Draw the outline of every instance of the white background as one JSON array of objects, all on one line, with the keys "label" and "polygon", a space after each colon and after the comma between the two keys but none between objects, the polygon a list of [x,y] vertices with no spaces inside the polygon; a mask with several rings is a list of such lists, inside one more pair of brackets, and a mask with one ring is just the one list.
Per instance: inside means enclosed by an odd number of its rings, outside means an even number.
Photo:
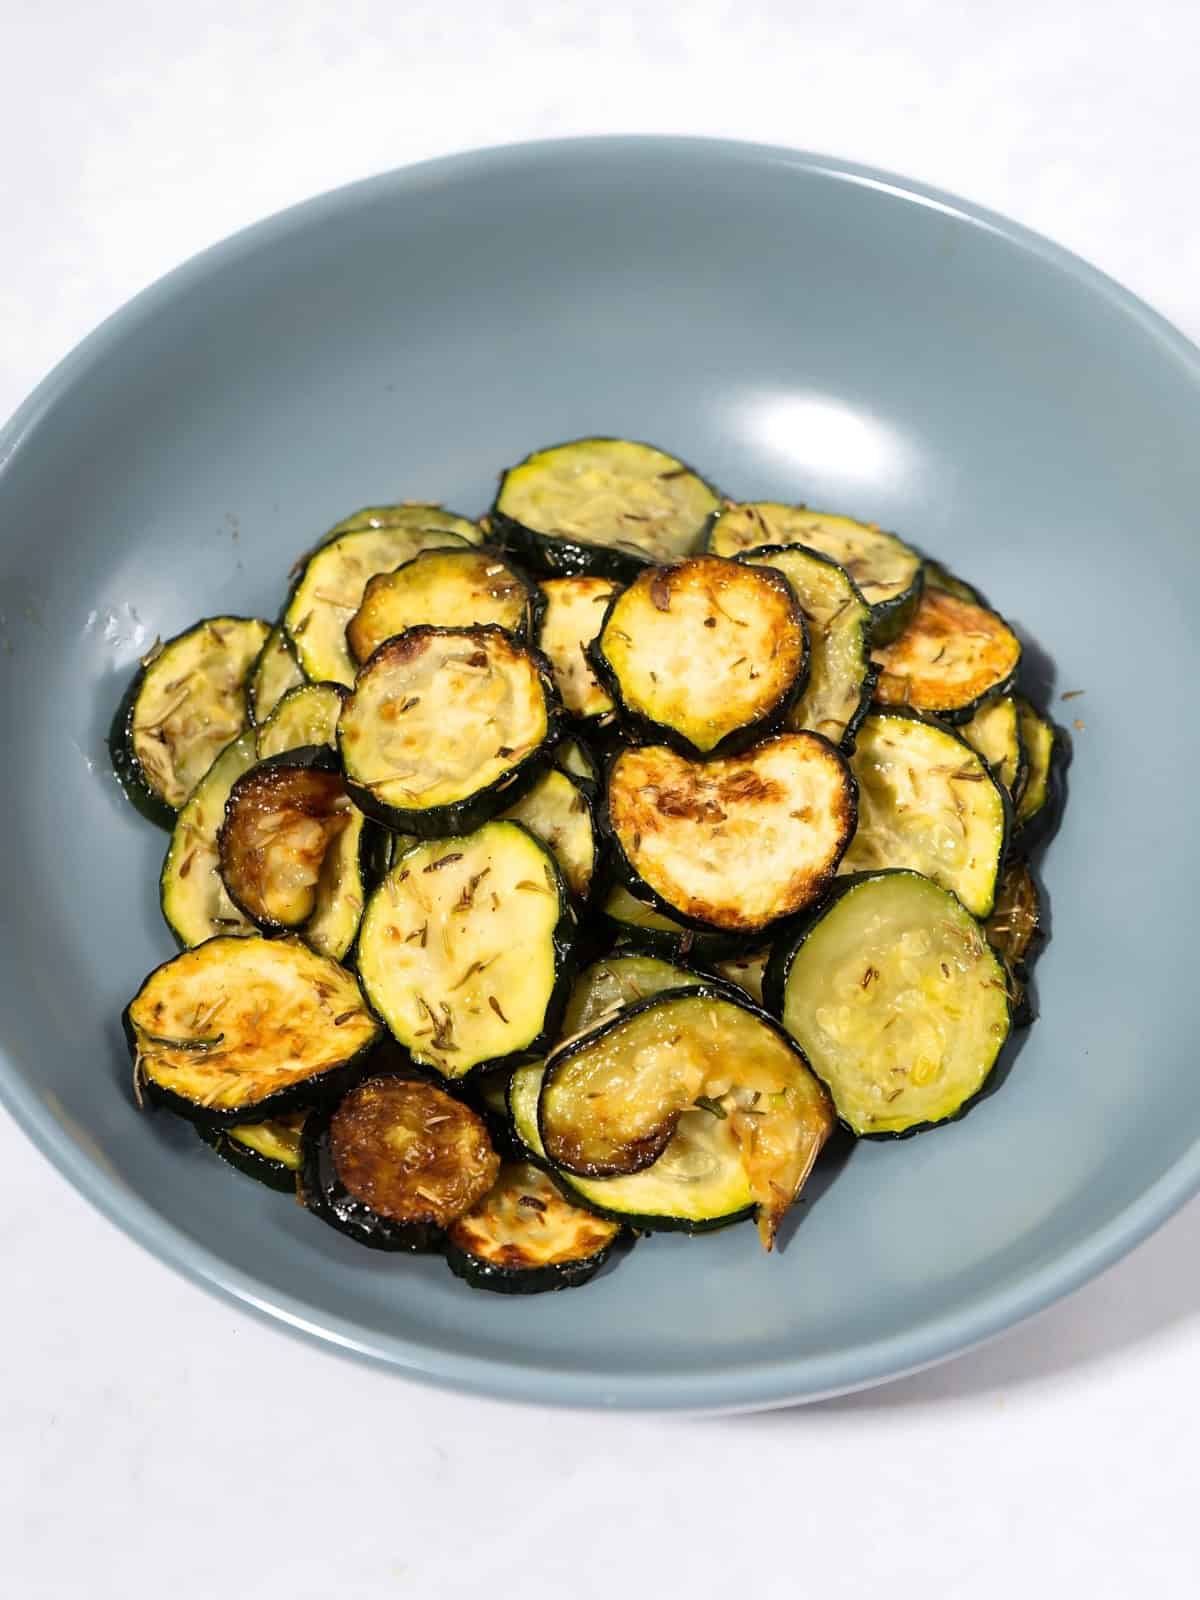
[{"label": "white background", "polygon": [[[708,1422],[549,1413],[435,1393],[304,1346],[187,1286],[96,1217],[5,1121],[0,1127],[0,1593],[21,1600],[44,1596],[355,1600],[377,1597],[735,1595],[949,1597],[1195,1595],[1200,1587],[1195,1445],[1200,1407],[1200,1207],[1194,1205],[1108,1276],[1033,1323],[958,1362],[867,1395],[795,1411]],[[0,1],[0,416],[106,313],[195,250],[273,210],[353,178],[454,149],[540,136],[605,131],[699,132],[782,142],[888,166],[960,192],[1042,230],[1098,263],[1200,339],[1200,10],[1193,0],[958,0],[887,0],[520,4],[455,0],[91,3]]]}]

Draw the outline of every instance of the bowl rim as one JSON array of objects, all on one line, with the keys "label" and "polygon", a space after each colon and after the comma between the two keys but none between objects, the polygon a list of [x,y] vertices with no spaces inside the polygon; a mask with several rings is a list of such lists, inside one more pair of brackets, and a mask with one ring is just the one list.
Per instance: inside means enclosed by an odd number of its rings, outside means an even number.
[{"label": "bowl rim", "polygon": [[[902,1377],[971,1350],[1083,1285],[1143,1240],[1200,1189],[1200,1138],[1121,1211],[1045,1264],[887,1337],[818,1354],[677,1373],[552,1369],[527,1361],[456,1353],[402,1334],[384,1334],[264,1284],[189,1237],[133,1192],[62,1123],[51,1102],[21,1077],[7,1051],[0,1047],[0,1102],[43,1155],[99,1212],[161,1261],[195,1283],[264,1319],[333,1350],[436,1386],[490,1397],[565,1407],[713,1413],[759,1409],[824,1399]],[[53,368],[0,430],[0,482],[34,431],[48,423],[61,399],[114,346],[216,268],[226,269],[265,244],[375,198],[531,165],[568,163],[590,152],[618,153],[633,163],[673,152],[699,161],[767,165],[883,193],[1001,237],[1041,263],[1052,267],[1134,323],[1200,388],[1200,349],[1153,308],[1099,269],[1045,236],[959,196],[875,167],[781,146],[722,138],[623,134],[524,141],[458,152],[380,173],[309,198],[235,232],[168,271],[105,319]]]}]

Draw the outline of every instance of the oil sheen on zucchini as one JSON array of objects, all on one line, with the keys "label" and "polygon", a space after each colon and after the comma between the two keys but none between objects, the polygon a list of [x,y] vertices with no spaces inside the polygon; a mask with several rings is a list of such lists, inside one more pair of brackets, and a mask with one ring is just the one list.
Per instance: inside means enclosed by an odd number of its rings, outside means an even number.
[{"label": "oil sheen on zucchini", "polygon": [[931,587],[923,595],[905,631],[888,644],[875,649],[875,659],[881,670],[875,690],[876,700],[885,705],[906,707],[957,723],[967,721],[987,700],[1002,694],[1011,686],[1021,657],[1020,641],[1000,616],[986,608]]},{"label": "oil sheen on zucchini", "polygon": [[507,1294],[526,1294],[578,1287],[589,1281],[606,1261],[621,1233],[621,1226],[569,1201],[538,1167],[528,1162],[506,1162],[492,1188],[469,1212],[450,1223],[446,1233],[445,1256],[452,1271],[473,1287]]},{"label": "oil sheen on zucchini", "polygon": [[961,736],[983,757],[992,772],[1011,798],[1018,792],[1025,770],[1024,749],[1017,706],[1013,696],[1003,696],[986,704],[960,727]]},{"label": "oil sheen on zucchini", "polygon": [[597,680],[587,649],[597,636],[608,605],[621,586],[609,578],[579,575],[542,580],[541,588],[546,601],[537,642],[550,661],[558,690],[567,714],[584,720],[599,717],[613,711],[612,698]]},{"label": "oil sheen on zucchini", "polygon": [[1010,1030],[1006,972],[977,924],[952,895],[915,871],[870,874],[847,882],[796,941],[777,947],[767,978],[767,998],[830,1091],[840,1119],[859,1136],[906,1134],[958,1116],[983,1087]]},{"label": "oil sheen on zucchini", "polygon": [[225,1129],[197,1128],[198,1135],[228,1164],[240,1172],[279,1192],[294,1194],[301,1161],[301,1134],[308,1112],[300,1111],[266,1122],[240,1125]]},{"label": "oil sheen on zucchini", "polygon": [[858,828],[840,866],[843,874],[903,867],[924,874],[955,894],[975,917],[986,917],[992,909],[1007,840],[1009,809],[1006,796],[979,755],[951,730],[903,711],[881,711],[870,714],[860,727],[851,764],[858,786]]},{"label": "oil sheen on zucchini", "polygon": [[697,556],[670,565],[646,568],[610,605],[590,656],[600,679],[613,698],[622,723],[639,736],[663,740],[689,755],[731,754],[778,727],[804,686],[808,668],[808,643],[803,617],[789,584],[774,569],[749,567],[713,556]]},{"label": "oil sheen on zucchini", "polygon": [[390,572],[377,573],[367,583],[360,606],[347,625],[346,636],[352,658],[361,665],[383,641],[409,628],[423,624],[457,628],[492,623],[524,639],[532,638],[543,603],[541,591],[494,550],[479,548],[427,550]]},{"label": "oil sheen on zucchini", "polygon": [[267,720],[285,694],[304,683],[305,678],[281,624],[277,623],[272,628],[247,678],[246,699],[248,718],[252,725],[259,726]]},{"label": "oil sheen on zucchini", "polygon": [[118,708],[109,743],[115,770],[126,793],[144,814],[167,828],[218,755],[246,726],[246,679],[269,633],[269,625],[256,619],[223,616],[206,619],[149,653]]},{"label": "oil sheen on zucchini", "polygon": [[677,459],[648,444],[611,438],[586,438],[536,452],[504,474],[490,521],[496,538],[536,571],[550,575],[590,572],[614,578],[632,577],[641,565],[673,560],[694,550],[707,520],[720,504],[713,490]]},{"label": "oil sheen on zucchini", "polygon": [[178,815],[160,875],[160,904],[163,916],[179,944],[188,949],[218,934],[252,933],[255,924],[232,902],[220,874],[219,832],[224,820],[226,803],[235,782],[255,765],[255,735],[249,728],[218,756]]},{"label": "oil sheen on zucchini", "polygon": [[726,506],[710,527],[706,546],[716,554],[728,556],[765,546],[801,545],[826,555],[848,573],[871,608],[874,640],[879,643],[894,637],[904,628],[915,609],[922,585],[922,562],[919,554],[895,535],[844,516],[813,511],[805,507],[769,502],[753,502]]},{"label": "oil sheen on zucchini", "polygon": [[421,843],[402,855],[371,897],[360,930],[357,965],[366,995],[399,1043],[418,1061],[453,1079],[483,1065],[499,1065],[539,1051],[555,1036],[567,995],[569,943],[574,924],[563,879],[548,849],[525,828],[513,821],[493,821],[468,836]]},{"label": "oil sheen on zucchini", "polygon": [[546,658],[493,625],[465,629],[413,628],[382,645],[359,673],[353,693],[339,720],[338,738],[350,792],[361,809],[393,828],[427,838],[472,829],[515,802],[533,783],[547,759],[557,733],[561,711]]},{"label": "oil sheen on zucchini", "polygon": [[260,761],[296,749],[325,745],[336,748],[336,729],[341,710],[349,693],[341,684],[323,683],[307,683],[294,688],[281,697],[269,716],[257,729],[257,751]]},{"label": "oil sheen on zucchini", "polygon": [[829,1100],[799,1050],[769,1016],[720,988],[668,990],[619,1012],[563,1045],[548,1058],[539,1101],[539,1130],[544,1153],[557,1169],[585,1178],[627,1177],[654,1166],[667,1149],[682,1115],[696,1108],[731,1125],[755,1199],[761,1242],[770,1250],[781,1219],[798,1195],[835,1121]]},{"label": "oil sheen on zucchini", "polygon": [[319,956],[297,939],[217,936],[154,969],[123,1014],[133,1062],[135,1091],[199,1123],[220,1127],[272,1119],[340,1089],[357,1072],[382,1032],[368,1010],[354,976],[330,959]]},{"label": "oil sheen on zucchini", "polygon": [[596,842],[591,807],[582,788],[556,768],[547,768],[518,803],[500,815],[524,824],[552,853],[571,892],[580,900],[586,900],[591,887],[596,859]]},{"label": "oil sheen on zucchini", "polygon": [[663,746],[633,747],[622,752],[609,767],[606,788],[606,825],[631,882],[670,915],[700,926],[750,935],[814,902],[832,879],[855,828],[855,783],[844,760],[829,742],[812,732],[778,734],[741,755],[698,764]]}]

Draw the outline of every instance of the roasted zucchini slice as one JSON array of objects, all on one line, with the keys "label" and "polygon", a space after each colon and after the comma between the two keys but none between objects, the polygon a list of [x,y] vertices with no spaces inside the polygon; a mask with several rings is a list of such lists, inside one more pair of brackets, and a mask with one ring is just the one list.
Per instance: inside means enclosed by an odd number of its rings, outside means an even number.
[{"label": "roasted zucchini slice", "polygon": [[770,946],[743,953],[716,963],[715,969],[718,975],[733,983],[760,1006],[764,1004],[763,985],[766,966],[771,953]]},{"label": "roasted zucchini slice", "polygon": [[483,548],[427,550],[390,572],[378,573],[368,581],[359,608],[346,626],[346,638],[352,658],[361,665],[381,643],[407,629],[424,624],[456,628],[492,623],[523,639],[531,639],[544,603],[541,591],[496,551]]},{"label": "roasted zucchini slice", "polygon": [[391,1251],[419,1251],[437,1248],[446,1227],[479,1203],[496,1182],[500,1165],[483,1121],[473,1110],[428,1082],[384,1073],[353,1087],[338,1103],[312,1115],[305,1126],[299,1192],[306,1206],[322,1220],[367,1247]]},{"label": "roasted zucchini slice", "polygon": [[255,727],[266,722],[283,696],[306,681],[281,624],[277,623],[271,630],[248,676],[246,684],[246,700],[248,720]]},{"label": "roasted zucchini slice", "polygon": [[490,520],[494,536],[533,570],[553,576],[587,572],[620,579],[634,576],[642,565],[673,560],[694,550],[707,520],[720,504],[714,490],[677,459],[647,444],[612,438],[585,438],[536,452],[505,472]]},{"label": "roasted zucchini slice", "polygon": [[927,588],[932,588],[949,594],[965,602],[986,607],[986,602],[978,590],[951,572],[939,562],[927,559],[925,563],[925,583]]},{"label": "roasted zucchini slice", "polygon": [[223,1160],[240,1172],[279,1192],[294,1194],[301,1161],[301,1134],[308,1113],[302,1110],[271,1121],[222,1129],[197,1127],[197,1133]]},{"label": "roasted zucchini slice", "polygon": [[402,855],[369,900],[360,932],[356,962],[368,1000],[414,1059],[456,1079],[477,1067],[501,1065],[538,1052],[556,1035],[570,980],[568,960],[573,923],[563,879],[548,849],[525,828],[514,821],[493,821],[469,836],[421,843]]},{"label": "roasted zucchini slice", "polygon": [[906,707],[956,723],[966,722],[988,700],[1008,692],[1022,656],[1019,639],[997,613],[931,587],[922,596],[916,611],[904,632],[891,643],[875,649],[875,660],[881,669],[874,698],[883,705]]},{"label": "roasted zucchini slice", "polygon": [[354,810],[332,752],[322,748],[289,752],[258,764],[238,778],[230,790],[217,840],[221,878],[233,903],[259,927],[269,932],[296,931],[305,925],[314,913],[325,859],[340,834],[349,826]]},{"label": "roasted zucchini slice", "polygon": [[204,620],[148,654],[120,702],[110,735],[110,751],[115,772],[128,797],[146,817],[168,828],[218,754],[239,736],[246,724],[246,679],[270,631],[267,623],[254,619],[223,616]]},{"label": "roasted zucchini slice", "polygon": [[551,663],[557,688],[568,715],[589,720],[612,713],[613,700],[597,679],[587,650],[597,636],[609,603],[619,590],[619,585],[609,578],[582,575],[543,580],[541,587],[546,603],[538,635],[538,644]]},{"label": "roasted zucchini slice", "polygon": [[803,693],[789,711],[785,726],[794,730],[807,729],[821,734],[844,750],[852,748],[855,731],[870,703],[877,672],[870,656],[872,617],[870,608],[849,575],[829,557],[795,544],[748,551],[738,557],[739,561],[776,570],[784,576],[795,593],[806,624],[809,646],[809,674]]},{"label": "roasted zucchini slice", "polygon": [[543,772],[523,798],[500,815],[525,825],[552,853],[572,894],[580,901],[586,900],[590,891],[596,863],[596,842],[591,806],[583,789],[558,769],[550,768]]},{"label": "roasted zucchini slice", "polygon": [[853,834],[856,814],[855,785],[844,758],[819,734],[804,732],[776,735],[742,755],[698,764],[663,746],[632,747],[622,752],[608,769],[604,821],[631,887],[653,899],[667,914],[697,926],[753,935],[779,919],[800,911],[824,893]]},{"label": "roasted zucchini slice", "polygon": [[553,753],[552,760],[555,768],[574,780],[590,795],[597,791],[600,777],[599,769],[595,759],[588,747],[577,737],[572,736],[560,740]]},{"label": "roasted zucchini slice", "polygon": [[851,766],[858,784],[858,828],[841,864],[842,873],[870,872],[880,868],[906,868],[924,874],[955,894],[975,917],[987,917],[992,909],[1007,841],[1010,810],[1006,796],[979,755],[951,730],[901,710],[870,713],[859,729]]},{"label": "roasted zucchini slice", "polygon": [[393,837],[364,816],[358,808],[351,805],[349,823],[335,838],[323,857],[313,913],[300,931],[301,937],[315,951],[339,961],[347,960],[353,948],[369,892],[383,875],[390,841]]},{"label": "roasted zucchini slice", "polygon": [[766,997],[831,1093],[839,1117],[858,1136],[907,1134],[959,1116],[982,1089],[1011,1028],[1005,970],[976,923],[953,895],[913,871],[891,871],[848,880],[796,940],[778,945],[767,973]]},{"label": "roasted zucchini slice", "polygon": [[989,943],[1005,963],[1008,973],[1015,1024],[1023,1026],[1033,1021],[1033,1009],[1029,999],[1028,984],[1033,964],[1045,941],[1040,893],[1033,873],[1025,861],[1013,861],[1007,865],[1001,879],[994,910],[983,927]]},{"label": "roasted zucchini slice", "polygon": [[652,1166],[664,1155],[682,1114],[696,1108],[732,1124],[755,1199],[762,1244],[769,1250],[781,1219],[798,1194],[835,1122],[829,1100],[798,1048],[767,1015],[722,987],[664,991],[618,1013],[560,1047],[548,1058],[539,1101],[539,1133],[546,1156],[555,1167],[578,1178],[626,1177]]},{"label": "roasted zucchini slice", "polygon": [[664,913],[654,905],[634,895],[621,882],[611,885],[600,906],[600,916],[611,934],[623,946],[669,962],[693,960],[711,962],[744,952],[748,944],[744,934],[696,929]]},{"label": "roasted zucchini slice", "polygon": [[959,728],[962,736],[985,760],[989,768],[1011,798],[1017,794],[1024,776],[1025,758],[1017,704],[1012,696],[1003,696],[986,704]]},{"label": "roasted zucchini slice", "polygon": [[788,582],[771,568],[750,567],[711,556],[697,556],[672,565],[646,568],[611,602],[590,655],[598,676],[613,698],[622,723],[636,735],[666,741],[686,755],[731,755],[778,727],[804,687],[808,668],[808,642],[801,610]]},{"label": "roasted zucchini slice", "polygon": [[849,517],[813,511],[805,507],[769,502],[727,504],[709,528],[706,547],[715,554],[732,557],[743,551],[767,546],[800,545],[827,555],[849,575],[872,610],[874,640],[878,643],[894,637],[903,629],[915,610],[923,579],[921,556],[895,535]]},{"label": "roasted zucchini slice", "polygon": [[352,695],[341,715],[337,734],[350,792],[362,810],[393,828],[425,838],[471,830],[517,801],[532,785],[548,760],[562,713],[546,658],[493,625],[461,629],[417,627],[383,643],[360,672]]},{"label": "roasted zucchini slice", "polygon": [[149,975],[123,1015],[134,1068],[135,1094],[165,1105],[193,1121],[217,1128],[273,1119],[340,1091],[364,1066],[382,1031],[364,1004],[355,976],[294,938],[217,936],[161,965]]},{"label": "roasted zucchini slice", "polygon": [[401,525],[348,531],[326,542],[308,557],[294,586],[283,615],[283,626],[307,680],[318,682],[333,682],[352,687],[356,668],[346,643],[346,627],[361,605],[368,581],[376,574],[393,570],[425,549],[466,546],[454,532]]},{"label": "roasted zucchini slice", "polygon": [[477,523],[444,509],[435,503],[411,502],[365,507],[344,518],[325,535],[322,543],[328,543],[348,532],[399,528],[450,533],[472,544],[481,543],[483,535]]},{"label": "roasted zucchini slice", "polygon": [[665,990],[691,986],[711,986],[713,979],[688,967],[646,955],[618,951],[593,963],[579,974],[572,986],[562,1025],[564,1039],[588,1030],[609,1013],[630,1006]]},{"label": "roasted zucchini slice", "polygon": [[255,765],[255,735],[249,728],[218,756],[178,815],[159,879],[160,905],[164,918],[182,948],[194,947],[219,934],[251,933],[255,926],[231,900],[221,877],[218,834],[224,820],[226,803],[236,781]]},{"label": "roasted zucchini slice", "polygon": [[1027,770],[1016,800],[1015,823],[1021,845],[1026,847],[1045,831],[1057,808],[1058,770],[1064,746],[1059,731],[1053,723],[1043,716],[1021,695],[1016,698],[1021,737],[1027,754]]},{"label": "roasted zucchini slice", "polygon": [[578,1287],[589,1281],[607,1261],[622,1230],[620,1225],[571,1203],[539,1168],[526,1162],[502,1164],[496,1183],[474,1208],[451,1223],[446,1231],[445,1256],[452,1271],[473,1287],[509,1294],[527,1294]]},{"label": "roasted zucchini slice", "polygon": [[349,692],[341,685],[330,683],[305,683],[282,696],[269,716],[258,729],[256,741],[257,753],[261,761],[300,748],[327,746],[336,748],[337,722]]}]

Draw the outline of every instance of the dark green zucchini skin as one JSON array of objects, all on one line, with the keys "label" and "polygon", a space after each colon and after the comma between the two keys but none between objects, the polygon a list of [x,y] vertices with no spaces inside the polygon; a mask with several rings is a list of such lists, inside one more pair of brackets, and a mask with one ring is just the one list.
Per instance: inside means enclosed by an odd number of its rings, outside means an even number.
[{"label": "dark green zucchini skin", "polygon": [[1061,825],[1067,797],[1068,771],[1073,755],[1073,747],[1067,731],[1039,708],[1039,712],[1052,727],[1054,732],[1045,802],[1040,809],[1019,826],[1015,822],[1015,805],[1013,809],[1014,822],[1009,847],[1014,855],[1025,857],[1049,843]]},{"label": "dark green zucchini skin", "polygon": [[[548,658],[536,647],[522,641],[521,647],[533,660],[545,699],[547,723],[546,734],[540,746],[489,786],[450,804],[409,810],[380,803],[372,791],[346,775],[347,793],[364,814],[390,829],[424,840],[471,833],[525,796],[548,766],[563,729],[564,713]],[[405,633],[429,636],[468,631],[421,624]],[[511,635],[494,624],[484,624],[468,630],[473,633],[499,635],[511,641]],[[391,641],[384,641],[360,671],[366,671],[379,652],[387,649]]]},{"label": "dark green zucchini skin", "polygon": [[[450,1271],[473,1288],[511,1295],[523,1295],[558,1291],[582,1286],[592,1279],[619,1248],[628,1248],[632,1241],[624,1235],[619,1235],[587,1259],[534,1268],[524,1267],[506,1267],[486,1261],[464,1250],[447,1234],[442,1249]],[[580,1203],[577,1196],[564,1194],[575,1203]]]},{"label": "dark green zucchini skin", "polygon": [[871,609],[871,643],[881,645],[891,643],[903,632],[915,614],[925,585],[925,570],[922,564],[917,570],[912,582],[907,589],[890,599],[873,605]]},{"label": "dark green zucchini skin", "polygon": [[233,1138],[226,1131],[197,1126],[196,1131],[201,1140],[225,1162],[242,1174],[277,1192],[295,1195],[297,1174],[281,1162],[275,1161]]},{"label": "dark green zucchini skin", "polygon": [[603,897],[594,902],[600,909],[599,914],[611,937],[605,942],[613,954],[645,954],[677,964],[706,963],[727,959],[763,945],[766,941],[764,933],[754,937],[708,930],[702,931],[690,926],[675,932],[661,929],[641,928],[609,918],[603,911]]}]

